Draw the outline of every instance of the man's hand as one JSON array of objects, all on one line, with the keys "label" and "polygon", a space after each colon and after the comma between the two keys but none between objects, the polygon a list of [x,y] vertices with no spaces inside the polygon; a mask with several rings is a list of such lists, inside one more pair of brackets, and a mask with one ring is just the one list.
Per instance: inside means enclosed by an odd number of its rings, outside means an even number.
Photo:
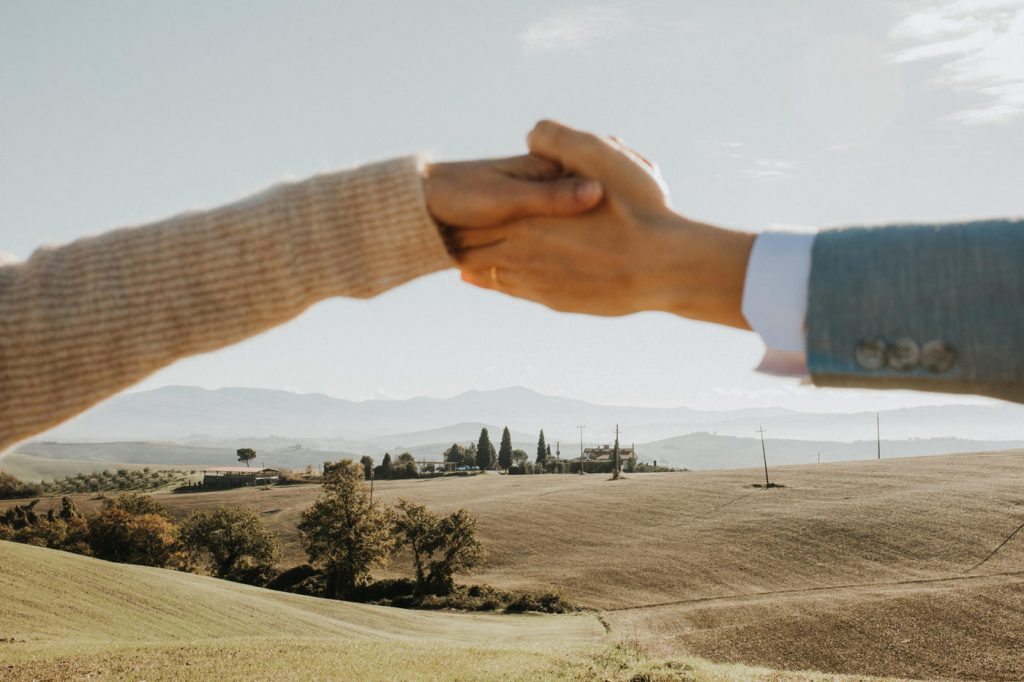
[{"label": "man's hand", "polygon": [[428,210],[439,224],[464,228],[496,227],[511,220],[540,215],[567,216],[591,210],[603,198],[600,182],[583,178],[565,177],[562,167],[555,161],[534,156],[525,155],[502,159],[432,164],[426,167],[424,174],[424,189]]},{"label": "man's hand", "polygon": [[535,301],[557,310],[602,315],[622,315],[647,310],[667,311],[696,319],[749,328],[741,313],[744,278],[754,235],[726,230],[688,220],[671,210],[664,185],[652,164],[615,138],[604,138],[544,120],[528,135],[530,153],[556,162],[568,172],[600,181],[605,199],[594,211],[574,217],[536,217],[517,220],[498,228],[454,231],[453,237],[464,280],[480,286]]}]

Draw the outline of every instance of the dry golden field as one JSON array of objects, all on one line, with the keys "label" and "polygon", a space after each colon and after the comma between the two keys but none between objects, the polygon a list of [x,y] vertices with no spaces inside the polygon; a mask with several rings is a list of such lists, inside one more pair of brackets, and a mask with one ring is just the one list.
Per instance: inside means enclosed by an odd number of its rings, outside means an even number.
[{"label": "dry golden field", "polygon": [[302,680],[490,682],[496,680],[539,682],[551,680],[629,682],[857,682],[868,678],[774,671],[739,665],[719,665],[691,657],[658,658],[649,656],[633,644],[618,644],[610,639],[596,614],[534,615],[464,614],[402,610],[290,595],[184,573],[111,563],[31,546],[0,542],[0,678],[7,682],[53,680],[217,681]]},{"label": "dry golden field", "polygon": [[[977,566],[1024,522],[1024,451],[775,468],[772,478],[786,487],[766,491],[750,487],[761,474],[755,470],[636,475],[615,483],[600,475],[512,477],[498,476],[378,482],[375,493],[385,502],[407,497],[440,510],[464,506],[480,517],[482,538],[489,552],[487,563],[470,579],[511,588],[554,590],[600,613],[614,639],[640,643],[652,656],[688,656],[781,669],[909,677],[1024,680],[1024,531],[1009,540],[992,558]],[[303,561],[294,526],[300,513],[319,492],[315,486],[159,496],[176,514],[207,505],[243,505],[259,510],[286,541],[285,564]]]}]

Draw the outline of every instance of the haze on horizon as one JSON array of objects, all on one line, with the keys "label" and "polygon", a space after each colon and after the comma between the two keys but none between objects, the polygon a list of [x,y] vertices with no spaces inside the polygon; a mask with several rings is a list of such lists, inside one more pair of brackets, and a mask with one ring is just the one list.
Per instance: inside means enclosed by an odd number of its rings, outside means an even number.
[{"label": "haze on horizon", "polygon": [[[714,5],[670,2],[529,2],[512,4],[456,2],[434,5],[400,3],[186,2],[165,6],[118,2],[53,8],[27,1],[6,2],[0,12],[0,248],[24,259],[38,246],[239,198],[275,181],[418,150],[446,159],[519,153],[533,121],[547,116],[621,137],[659,162],[681,213],[754,231],[775,223],[815,226],[1024,214],[1024,1],[966,0],[846,3],[748,0]],[[452,271],[422,279],[371,301],[336,300],[321,304],[288,325],[226,350],[177,363],[132,390],[174,385],[263,387],[361,400],[374,397],[451,396],[470,390],[518,386],[602,404],[730,409],[766,405],[817,411],[885,410],[911,405],[994,402],[939,394],[820,390],[753,373],[762,349],[756,336],[653,313],[612,320],[562,314],[464,286]]]}]

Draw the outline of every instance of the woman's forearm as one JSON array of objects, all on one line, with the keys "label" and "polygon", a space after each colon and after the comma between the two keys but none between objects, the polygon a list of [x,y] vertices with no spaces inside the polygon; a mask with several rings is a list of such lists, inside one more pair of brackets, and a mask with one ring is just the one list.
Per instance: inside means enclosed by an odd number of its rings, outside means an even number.
[{"label": "woman's forearm", "polygon": [[25,263],[0,267],[0,450],[57,424],[178,359],[221,348],[293,318],[314,303],[332,296],[369,297],[414,278],[450,266],[444,243],[426,207],[417,159],[405,158],[282,185],[236,203],[208,211],[184,214],[146,226],[122,229],[55,248],[40,249]]}]

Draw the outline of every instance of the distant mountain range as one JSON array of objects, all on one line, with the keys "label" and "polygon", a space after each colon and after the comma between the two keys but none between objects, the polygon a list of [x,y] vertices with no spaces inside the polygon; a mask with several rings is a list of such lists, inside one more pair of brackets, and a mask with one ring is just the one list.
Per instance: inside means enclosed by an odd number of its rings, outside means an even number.
[{"label": "distant mountain range", "polygon": [[[616,424],[621,426],[624,442],[649,442],[695,432],[751,437],[762,424],[771,438],[838,441],[874,440],[875,413],[810,413],[774,408],[705,411],[688,408],[654,408],[600,405],[577,399],[547,396],[522,387],[468,392],[446,399],[420,397],[407,400],[348,401],[319,394],[297,394],[278,390],[240,388],[208,389],[174,386],[144,392],[121,394],[45,435],[44,439],[65,441],[130,440],[204,443],[227,439],[280,437],[286,440],[330,441],[332,447],[371,443],[385,447],[421,445],[465,438],[465,433],[483,426],[508,427],[522,440],[534,440],[542,427],[550,440],[579,443],[578,425],[586,425],[584,436],[587,441],[610,441]],[[951,405],[881,411],[882,437],[889,439],[932,438],[958,438],[974,440],[1024,440],[1024,406],[1007,404],[987,406]]]}]

